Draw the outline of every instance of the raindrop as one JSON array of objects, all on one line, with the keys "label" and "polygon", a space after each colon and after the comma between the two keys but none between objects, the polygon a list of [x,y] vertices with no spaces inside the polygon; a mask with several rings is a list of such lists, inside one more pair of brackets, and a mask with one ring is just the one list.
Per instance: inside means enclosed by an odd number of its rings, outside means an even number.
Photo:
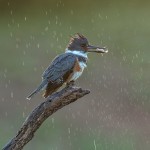
[{"label": "raindrop", "polygon": [[103,19],[102,18],[102,17],[100,13],[98,14],[99,18]]},{"label": "raindrop", "polygon": [[22,113],[23,118],[25,118],[25,112]]},{"label": "raindrop", "polygon": [[5,73],[3,74],[4,78],[6,78],[6,74]]},{"label": "raindrop", "polygon": [[13,25],[15,22],[13,18],[12,21]]},{"label": "raindrop", "polygon": [[75,116],[72,112],[72,118],[75,119]]},{"label": "raindrop", "polygon": [[8,88],[8,84],[5,84],[5,88]]},{"label": "raindrop", "polygon": [[26,55],[26,51],[23,51],[23,55]]},{"label": "raindrop", "polygon": [[94,140],[93,142],[94,146],[94,150],[97,150],[95,139]]},{"label": "raindrop", "polygon": [[19,48],[19,46],[20,45],[16,44],[16,48]]},{"label": "raindrop", "polygon": [[11,98],[15,97],[14,96],[13,92],[11,92]]},{"label": "raindrop", "polygon": [[37,45],[37,48],[41,47],[40,46],[39,42]]},{"label": "raindrop", "polygon": [[27,43],[26,46],[27,49],[29,47]]},{"label": "raindrop", "polygon": [[138,54],[136,54],[135,57],[138,58]]},{"label": "raindrop", "polygon": [[123,56],[123,61],[126,61],[126,56]]},{"label": "raindrop", "polygon": [[23,67],[25,64],[23,60],[22,65]]},{"label": "raindrop", "polygon": [[14,36],[13,35],[11,31],[10,33],[10,37]]},{"label": "raindrop", "polygon": [[54,118],[50,119],[52,120],[52,124],[54,124]]},{"label": "raindrop", "polygon": [[75,14],[74,13],[72,9],[71,11],[71,15]]},{"label": "raindrop", "polygon": [[[47,55],[49,52],[49,50],[46,50]],[[42,67],[43,67],[43,66],[42,65]]]},{"label": "raindrop", "polygon": [[36,39],[34,37],[34,36],[31,35],[30,38],[32,40]]},{"label": "raindrop", "polygon": [[38,68],[34,67],[34,71],[37,71],[37,69]]},{"label": "raindrop", "polygon": [[45,27],[45,31],[48,31],[48,27]]},{"label": "raindrop", "polygon": [[5,114],[6,118],[8,115],[8,113],[6,111]]},{"label": "raindrop", "polygon": [[53,127],[54,129],[54,118],[50,119],[52,120]]},{"label": "raindrop", "polygon": [[63,25],[61,24],[63,23],[59,22],[59,26]]},{"label": "raindrop", "polygon": [[68,130],[69,135],[71,132],[69,127]]},{"label": "raindrop", "polygon": [[5,100],[4,96],[2,99],[2,102],[6,101]]}]

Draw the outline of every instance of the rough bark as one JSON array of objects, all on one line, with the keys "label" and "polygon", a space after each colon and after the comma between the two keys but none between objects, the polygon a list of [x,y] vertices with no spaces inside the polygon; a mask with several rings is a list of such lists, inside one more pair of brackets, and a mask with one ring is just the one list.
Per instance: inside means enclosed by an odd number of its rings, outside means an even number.
[{"label": "rough bark", "polygon": [[26,119],[22,126],[15,137],[10,140],[5,146],[3,149],[4,150],[21,150],[34,136],[34,134],[36,131],[48,117],[54,113],[58,110],[67,105],[73,102],[87,94],[91,93],[90,92],[89,90],[83,90],[82,88],[76,87],[66,87],[60,91],[53,94],[46,99],[47,100],[43,102],[34,109],[29,115]]}]

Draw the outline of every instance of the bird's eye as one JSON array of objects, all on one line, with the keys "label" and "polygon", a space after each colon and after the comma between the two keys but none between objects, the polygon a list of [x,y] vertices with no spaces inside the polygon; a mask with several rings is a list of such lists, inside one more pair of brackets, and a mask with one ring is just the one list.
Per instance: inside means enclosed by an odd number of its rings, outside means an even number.
[{"label": "bird's eye", "polygon": [[81,47],[86,47],[86,44],[81,44]]}]

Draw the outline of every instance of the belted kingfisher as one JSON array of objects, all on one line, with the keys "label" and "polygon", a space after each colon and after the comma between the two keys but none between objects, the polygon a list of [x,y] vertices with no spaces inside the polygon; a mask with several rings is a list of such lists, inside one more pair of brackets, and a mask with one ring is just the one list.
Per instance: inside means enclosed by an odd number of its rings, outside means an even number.
[{"label": "belted kingfisher", "polygon": [[90,52],[103,53],[107,53],[108,51],[105,47],[101,47],[89,45],[89,43],[86,37],[81,34],[77,33],[75,36],[70,38],[70,41],[66,49],[65,53],[58,55],[47,68],[44,72],[42,76],[42,81],[40,85],[26,98],[29,100],[36,94],[43,89],[45,90],[44,95],[43,93],[44,98],[48,97],[50,95],[54,92],[58,90],[64,83],[68,85],[71,83],[73,83],[76,79],[80,77],[83,72],[84,69],[87,65],[87,61],[88,59],[87,54]]}]

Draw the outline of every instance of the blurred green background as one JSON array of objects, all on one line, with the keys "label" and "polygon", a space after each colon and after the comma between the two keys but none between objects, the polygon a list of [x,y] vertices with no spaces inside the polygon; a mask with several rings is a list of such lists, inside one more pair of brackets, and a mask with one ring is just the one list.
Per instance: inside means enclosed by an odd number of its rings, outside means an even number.
[{"label": "blurred green background", "polygon": [[150,1],[130,0],[122,1],[116,0],[112,1],[88,0],[77,1],[63,0],[28,0],[24,1],[20,0],[0,0],[0,149],[4,146],[16,133],[29,113],[43,100],[40,93],[31,101],[27,101],[26,97],[40,82],[42,73],[56,55],[64,52],[66,46],[69,40],[69,35],[73,35],[77,32],[84,34],[89,40],[91,44],[107,46],[110,52],[103,56],[96,54],[89,54],[88,68],[84,72],[81,78],[77,81],[77,85],[91,90],[91,93],[78,101],[58,111],[46,121],[36,133],[34,139],[23,148],[26,150],[34,149],[39,150],[132,150],[150,150],[150,98],[150,71],[149,67],[150,63],[150,53],[149,49],[150,45]]}]

